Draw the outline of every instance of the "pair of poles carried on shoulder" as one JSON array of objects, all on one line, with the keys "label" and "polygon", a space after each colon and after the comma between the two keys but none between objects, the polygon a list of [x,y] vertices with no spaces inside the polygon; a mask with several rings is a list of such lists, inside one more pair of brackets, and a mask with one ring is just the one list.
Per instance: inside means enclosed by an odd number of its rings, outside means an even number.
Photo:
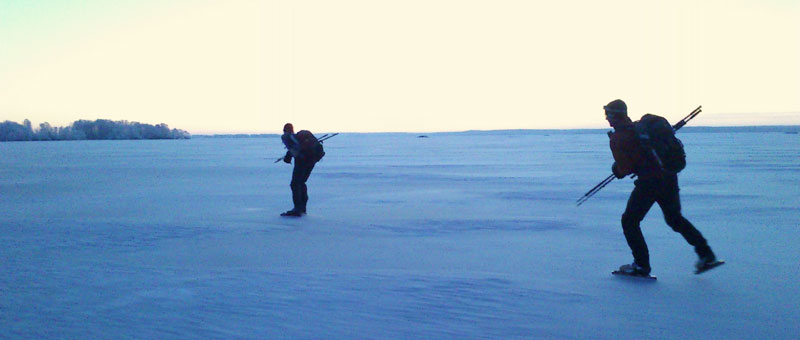
[{"label": "pair of poles carried on shoulder", "polygon": [[[595,194],[615,179],[616,175],[612,174],[606,178],[591,189],[589,191],[576,201],[576,205],[579,206],[585,202]],[[698,107],[680,121],[672,126],[673,131],[677,131],[685,125],[692,119],[698,115],[702,110],[702,106],[698,106]]]},{"label": "pair of poles carried on shoulder", "polygon": [[331,134],[325,134],[319,137],[318,140],[320,143],[335,136],[339,134],[340,133],[335,133]]},{"label": "pair of poles carried on shoulder", "polygon": [[[321,143],[328,139],[329,139],[339,134],[340,133],[334,133],[332,134],[325,134],[319,137],[317,140]],[[283,160],[283,157],[279,157],[274,163],[277,163]]]}]

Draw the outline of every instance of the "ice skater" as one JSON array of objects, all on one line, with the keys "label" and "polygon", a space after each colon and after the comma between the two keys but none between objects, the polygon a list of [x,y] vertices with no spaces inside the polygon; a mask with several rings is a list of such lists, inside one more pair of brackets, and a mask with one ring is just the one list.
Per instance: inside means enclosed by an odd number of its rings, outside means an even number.
[{"label": "ice skater", "polygon": [[[631,173],[639,177],[634,181],[635,187],[631,193],[621,220],[624,235],[633,255],[633,263],[620,266],[619,272],[623,274],[648,277],[651,271],[648,248],[640,227],[640,223],[654,203],[659,203],[667,224],[676,232],[680,233],[690,245],[692,245],[699,258],[696,264],[696,273],[700,273],[725,262],[717,261],[714,253],[701,233],[682,215],[677,174],[685,165],[685,161],[677,170],[665,166],[667,159],[661,160],[653,146],[642,133],[640,122],[632,122],[627,113],[627,107],[624,101],[617,99],[604,106],[606,119],[614,131],[609,133],[610,145],[614,160],[612,171],[617,178],[623,178]],[[684,157],[682,146],[680,144],[680,157]],[[674,132],[667,122],[670,133]]]},{"label": "ice skater", "polygon": [[295,134],[292,123],[286,123],[283,129],[282,141],[287,150],[282,160],[289,165],[294,157],[294,166],[290,184],[294,208],[281,214],[281,216],[299,217],[306,214],[306,208],[308,200],[307,186],[306,183],[315,165],[324,155],[324,151],[321,143],[307,130],[302,130]]}]

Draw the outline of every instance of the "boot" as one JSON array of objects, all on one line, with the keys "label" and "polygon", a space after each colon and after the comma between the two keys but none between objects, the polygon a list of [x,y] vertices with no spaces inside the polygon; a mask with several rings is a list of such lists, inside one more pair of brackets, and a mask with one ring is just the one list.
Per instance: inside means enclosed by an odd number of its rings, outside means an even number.
[{"label": "boot", "polygon": [[650,270],[639,265],[634,262],[629,264],[622,265],[619,269],[619,271],[628,275],[641,276],[649,276]]}]

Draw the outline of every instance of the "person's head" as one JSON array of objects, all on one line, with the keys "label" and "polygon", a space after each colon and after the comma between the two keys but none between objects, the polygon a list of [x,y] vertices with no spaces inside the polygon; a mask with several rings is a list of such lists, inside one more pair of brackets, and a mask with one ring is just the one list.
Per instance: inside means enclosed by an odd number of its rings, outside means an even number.
[{"label": "person's head", "polygon": [[286,123],[283,128],[283,132],[285,133],[289,133],[290,134],[294,133],[293,129],[293,125],[290,123]]},{"label": "person's head", "polygon": [[631,124],[632,123],[630,119],[627,114],[627,106],[623,100],[617,99],[608,103],[604,108],[606,119],[612,127],[614,127]]}]

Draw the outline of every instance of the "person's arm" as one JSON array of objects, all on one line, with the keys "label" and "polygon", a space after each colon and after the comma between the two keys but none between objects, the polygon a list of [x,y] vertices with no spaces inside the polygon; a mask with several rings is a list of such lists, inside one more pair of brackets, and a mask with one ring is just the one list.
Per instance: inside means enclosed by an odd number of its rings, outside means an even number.
[{"label": "person's arm", "polygon": [[284,144],[287,149],[287,153],[286,156],[291,157],[297,158],[299,156],[300,152],[299,142],[296,139],[293,134],[285,134],[281,136],[281,137]]},{"label": "person's arm", "polygon": [[632,132],[622,130],[610,135],[610,147],[615,161],[611,168],[617,178],[622,178],[633,173],[640,159],[639,151],[633,136]]}]

